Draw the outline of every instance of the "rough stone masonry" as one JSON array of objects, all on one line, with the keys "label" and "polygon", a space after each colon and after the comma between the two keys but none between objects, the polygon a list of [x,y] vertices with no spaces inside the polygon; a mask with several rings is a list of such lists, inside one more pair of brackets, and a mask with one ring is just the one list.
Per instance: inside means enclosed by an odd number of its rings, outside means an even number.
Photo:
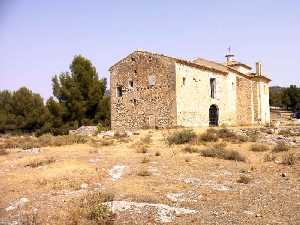
[{"label": "rough stone masonry", "polygon": [[261,73],[261,64],[256,62],[256,71],[252,72],[252,67],[235,60],[232,54],[226,55],[227,60],[223,63],[219,63],[200,58],[193,61],[189,61],[160,54],[137,50],[110,67],[111,107],[111,126],[113,130],[126,130],[142,128],[167,128],[179,126],[192,127],[230,125],[266,124],[270,122],[269,93],[269,78]]}]

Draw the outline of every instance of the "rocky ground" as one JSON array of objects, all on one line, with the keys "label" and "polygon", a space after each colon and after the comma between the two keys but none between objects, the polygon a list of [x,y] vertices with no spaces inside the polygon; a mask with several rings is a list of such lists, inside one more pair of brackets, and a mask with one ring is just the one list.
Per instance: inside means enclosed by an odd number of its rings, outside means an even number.
[{"label": "rocky ground", "polygon": [[[300,127],[278,129],[262,128],[234,128],[237,134],[247,136],[248,142],[235,141],[227,143],[227,149],[236,150],[246,157],[246,161],[225,160],[217,158],[202,157],[200,151],[214,144],[207,142],[196,143],[197,150],[192,153],[183,150],[185,145],[167,145],[166,139],[174,130],[143,130],[132,134],[128,137],[116,137],[111,133],[102,134],[85,144],[78,144],[55,147],[44,147],[24,150],[20,149],[10,149],[0,155],[0,224],[76,224],[69,219],[70,202],[88,193],[97,192],[113,194],[114,198],[101,204],[114,213],[114,224],[227,224],[300,224],[300,165],[299,160],[291,165],[282,164],[282,159],[287,152],[270,153],[272,148],[278,141],[283,141],[291,146],[288,152],[294,154],[295,159],[299,159]],[[252,144],[257,143],[267,143],[270,149],[263,152],[256,152],[250,151]],[[24,223],[24,219],[28,214],[34,218],[32,223]],[[266,160],[266,155],[272,155],[271,160]],[[0,142],[4,143],[8,137],[4,137]],[[205,131],[200,129],[195,131],[201,133]]]}]

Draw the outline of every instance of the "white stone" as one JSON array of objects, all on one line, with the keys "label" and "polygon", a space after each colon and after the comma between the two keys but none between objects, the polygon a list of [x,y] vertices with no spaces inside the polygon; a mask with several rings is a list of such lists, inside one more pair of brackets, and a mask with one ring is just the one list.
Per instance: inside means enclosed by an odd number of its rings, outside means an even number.
[{"label": "white stone", "polygon": [[113,213],[115,213],[118,211],[123,212],[121,211],[133,210],[139,212],[145,207],[149,207],[155,209],[157,213],[158,217],[158,219],[157,217],[158,222],[166,223],[171,222],[175,219],[175,217],[179,215],[190,214],[194,214],[198,212],[197,210],[182,208],[173,207],[163,204],[140,203],[136,202],[124,201],[112,201],[114,202],[110,202],[104,203],[104,204],[110,207]]},{"label": "white stone", "polygon": [[126,166],[122,165],[115,165],[109,172],[109,174],[114,181],[120,179],[123,174],[124,170]]}]

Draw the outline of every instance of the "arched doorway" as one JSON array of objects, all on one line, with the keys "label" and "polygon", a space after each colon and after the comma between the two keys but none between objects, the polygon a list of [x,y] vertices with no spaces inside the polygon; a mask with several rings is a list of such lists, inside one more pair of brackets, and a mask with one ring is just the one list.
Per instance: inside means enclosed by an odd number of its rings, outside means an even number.
[{"label": "arched doorway", "polygon": [[209,126],[218,126],[219,122],[219,110],[217,106],[215,105],[211,105],[209,109]]}]

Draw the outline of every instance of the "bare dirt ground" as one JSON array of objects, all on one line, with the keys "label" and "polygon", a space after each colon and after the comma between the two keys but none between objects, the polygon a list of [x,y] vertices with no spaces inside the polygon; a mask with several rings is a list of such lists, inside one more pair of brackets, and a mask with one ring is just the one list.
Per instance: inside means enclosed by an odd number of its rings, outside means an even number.
[{"label": "bare dirt ground", "polygon": [[[7,154],[0,155],[0,224],[19,224],[24,211],[32,211],[36,213],[40,224],[69,224],[64,219],[68,210],[69,201],[91,191],[98,191],[114,194],[114,201],[106,204],[115,213],[114,224],[181,224],[300,224],[300,165],[299,160],[293,166],[284,165],[275,161],[264,162],[265,152],[254,152],[249,150],[252,143],[246,142],[234,144],[229,142],[227,148],[236,150],[246,157],[246,162],[242,162],[204,157],[199,152],[189,153],[182,150],[184,145],[168,146],[165,139],[171,131],[167,130],[142,130],[139,134],[122,139],[113,139],[113,143],[98,145],[88,143],[55,147],[43,147],[38,151],[29,152],[21,149],[10,149]],[[151,139],[146,152],[136,150],[140,139],[149,135]],[[237,182],[242,175],[250,178],[248,183]],[[290,151],[295,153],[299,158],[299,147],[294,147]],[[197,146],[200,150],[207,148],[208,142]],[[273,154],[279,159],[284,153]],[[45,162],[33,166],[33,162]]]}]

